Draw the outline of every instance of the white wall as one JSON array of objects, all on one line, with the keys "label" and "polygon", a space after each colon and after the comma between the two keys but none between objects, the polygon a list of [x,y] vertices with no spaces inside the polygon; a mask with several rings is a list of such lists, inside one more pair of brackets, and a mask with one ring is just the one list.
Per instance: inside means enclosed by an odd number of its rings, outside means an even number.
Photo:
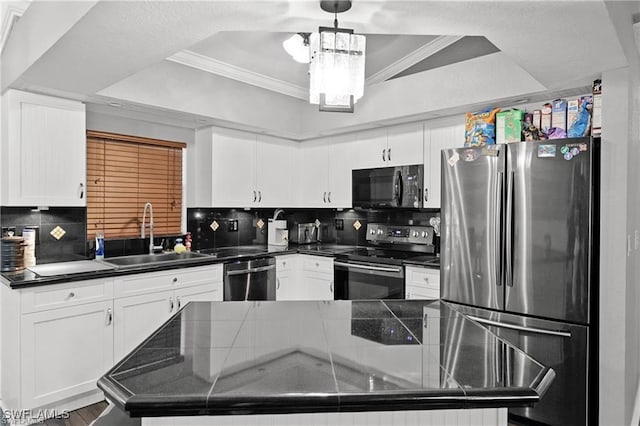
[{"label": "white wall", "polygon": [[193,129],[184,128],[137,120],[111,115],[89,111],[87,111],[86,126],[88,130],[100,131],[151,138],[188,143],[193,143],[195,137],[195,133]]}]

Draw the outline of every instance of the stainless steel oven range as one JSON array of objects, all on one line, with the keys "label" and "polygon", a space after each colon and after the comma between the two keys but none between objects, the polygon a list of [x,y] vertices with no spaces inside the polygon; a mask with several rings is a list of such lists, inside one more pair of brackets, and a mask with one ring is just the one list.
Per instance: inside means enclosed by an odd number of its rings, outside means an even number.
[{"label": "stainless steel oven range", "polygon": [[433,228],[428,226],[392,225],[369,223],[367,227],[367,240],[372,246],[359,248],[345,253],[337,254],[334,263],[334,300],[382,299],[405,299],[405,274],[403,260],[416,257],[423,257],[427,253],[433,253]]}]

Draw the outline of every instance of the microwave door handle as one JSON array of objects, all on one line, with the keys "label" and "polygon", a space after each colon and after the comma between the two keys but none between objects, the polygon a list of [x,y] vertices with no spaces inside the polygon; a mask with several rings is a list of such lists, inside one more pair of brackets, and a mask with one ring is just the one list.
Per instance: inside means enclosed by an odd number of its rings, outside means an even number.
[{"label": "microwave door handle", "polygon": [[399,171],[398,178],[399,193],[398,198],[398,205],[401,206],[403,205],[403,179],[401,171],[400,173]]}]

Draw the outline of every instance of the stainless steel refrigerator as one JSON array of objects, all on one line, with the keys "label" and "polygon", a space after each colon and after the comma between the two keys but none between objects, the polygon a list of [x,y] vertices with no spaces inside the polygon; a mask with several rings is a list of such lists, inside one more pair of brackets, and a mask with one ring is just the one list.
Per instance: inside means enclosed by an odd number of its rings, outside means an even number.
[{"label": "stainless steel refrigerator", "polygon": [[442,151],[441,256],[441,295],[443,299],[459,304],[461,309],[556,372],[557,376],[544,398],[534,407],[511,409],[510,413],[551,425],[586,425],[597,416],[596,374],[597,292],[599,143],[588,138],[578,138],[508,144],[474,148],[448,149]]}]

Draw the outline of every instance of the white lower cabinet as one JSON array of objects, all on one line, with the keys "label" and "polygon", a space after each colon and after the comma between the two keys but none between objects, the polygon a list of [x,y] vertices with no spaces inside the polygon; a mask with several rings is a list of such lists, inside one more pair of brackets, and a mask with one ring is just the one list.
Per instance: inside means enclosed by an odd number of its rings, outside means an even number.
[{"label": "white lower cabinet", "polygon": [[299,283],[300,287],[299,300],[334,300],[334,282],[333,259],[319,256],[300,255],[301,263],[301,271]]},{"label": "white lower cabinet", "polygon": [[171,316],[190,301],[222,301],[223,274],[222,265],[207,266],[127,276],[117,279],[115,283],[114,318],[114,358],[117,362],[130,352]]},{"label": "white lower cabinet", "polygon": [[93,303],[27,314],[22,316],[21,326],[22,330],[22,396],[22,408],[38,407],[66,399],[96,389],[97,379],[113,366],[113,325],[112,300]]},{"label": "white lower cabinet", "polygon": [[300,272],[298,255],[286,255],[276,257],[276,300],[280,301],[287,300],[299,300],[298,291],[299,272]]},{"label": "white lower cabinet", "polygon": [[146,338],[175,312],[174,292],[171,290],[160,292],[122,298],[114,300],[114,314],[115,318],[114,331],[114,357],[116,362],[120,360]]},{"label": "white lower cabinet", "polygon": [[425,268],[414,266],[405,266],[405,299],[440,299],[440,271],[436,269]]},{"label": "white lower cabinet", "polygon": [[0,282],[0,315],[3,341],[12,343],[0,345],[0,392],[4,409],[24,409],[55,408],[61,410],[73,410],[104,399],[96,384],[98,379],[171,316],[191,301],[222,301],[223,266],[220,264],[111,278],[55,284],[16,290]]},{"label": "white lower cabinet", "polygon": [[276,260],[276,300],[334,300],[333,286],[334,284],[333,263],[333,258],[320,256],[298,254],[298,255],[277,256]]}]

